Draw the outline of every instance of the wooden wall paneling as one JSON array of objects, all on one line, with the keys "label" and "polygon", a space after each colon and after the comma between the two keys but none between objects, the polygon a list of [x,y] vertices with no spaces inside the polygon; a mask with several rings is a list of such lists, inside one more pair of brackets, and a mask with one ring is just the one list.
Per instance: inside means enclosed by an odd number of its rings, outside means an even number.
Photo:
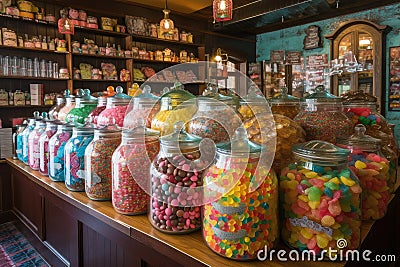
[{"label": "wooden wall paneling", "polygon": [[0,162],[0,212],[7,211],[11,209],[11,175],[9,166],[4,162]]}]

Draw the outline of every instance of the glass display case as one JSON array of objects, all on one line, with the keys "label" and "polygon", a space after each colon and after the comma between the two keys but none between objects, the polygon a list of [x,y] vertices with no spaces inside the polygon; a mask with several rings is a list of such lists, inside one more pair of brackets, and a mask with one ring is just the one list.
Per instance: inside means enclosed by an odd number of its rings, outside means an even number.
[{"label": "glass display case", "polygon": [[383,61],[384,35],[388,27],[385,25],[378,25],[370,21],[358,20],[352,20],[343,23],[337,30],[330,35],[324,36],[331,41],[331,61],[330,68],[337,70],[331,77],[331,90],[334,94],[339,96],[351,91],[357,91],[362,90],[377,97],[379,102],[380,106],[385,95],[382,91],[385,82],[382,75],[385,74]]}]

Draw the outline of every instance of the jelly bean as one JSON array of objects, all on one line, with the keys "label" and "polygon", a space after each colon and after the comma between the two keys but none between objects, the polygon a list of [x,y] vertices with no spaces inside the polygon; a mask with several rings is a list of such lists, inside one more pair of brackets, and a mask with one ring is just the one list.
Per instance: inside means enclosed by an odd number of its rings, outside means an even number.
[{"label": "jelly bean", "polygon": [[357,160],[354,165],[357,169],[363,169],[367,167],[367,165],[363,162],[359,160]]}]

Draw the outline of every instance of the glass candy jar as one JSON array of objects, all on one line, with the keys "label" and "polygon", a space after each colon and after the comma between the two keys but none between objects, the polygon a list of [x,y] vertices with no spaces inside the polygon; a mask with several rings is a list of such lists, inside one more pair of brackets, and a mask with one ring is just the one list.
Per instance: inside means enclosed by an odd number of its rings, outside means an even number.
[{"label": "glass candy jar", "polygon": [[205,97],[198,97],[197,102],[198,107],[197,111],[193,116],[193,117],[188,124],[188,132],[203,138],[210,138],[216,143],[229,141],[231,136],[233,136],[235,129],[240,126],[241,120],[232,105],[233,105],[232,98],[224,96],[218,96],[214,98],[210,97]]},{"label": "glass candy jar", "polygon": [[257,252],[267,247],[272,249],[278,240],[278,186],[276,174],[264,165],[261,154],[265,148],[248,140],[245,128],[238,128],[231,143],[223,143],[217,144],[217,154],[215,163],[210,167],[204,179],[204,192],[205,204],[203,210],[203,237],[208,247],[219,255],[236,260],[249,260],[257,258]]},{"label": "glass candy jar", "polygon": [[337,139],[341,139],[348,138],[351,134],[353,130],[353,124],[345,114],[343,111],[342,101],[340,97],[337,97],[324,90],[326,89],[321,85],[316,87],[316,92],[304,98],[301,104],[301,110],[294,119],[306,132],[306,140],[319,140],[336,143]]},{"label": "glass candy jar", "polygon": [[356,249],[360,246],[361,210],[361,187],[358,180],[354,174],[347,166],[347,161],[350,150],[339,148],[328,142],[314,140],[301,144],[294,145],[292,149],[295,160],[282,170],[280,177],[280,195],[282,215],[282,239],[289,247],[300,250],[311,250],[318,255],[323,250],[338,249],[339,240],[343,239],[347,242],[346,250]]},{"label": "glass candy jar", "polygon": [[197,136],[189,134],[185,131],[183,122],[176,122],[173,133],[160,138],[161,144],[159,153],[152,163],[150,171],[151,180],[150,189],[150,203],[149,220],[153,227],[163,232],[173,234],[183,234],[195,231],[201,228],[201,187],[203,183],[203,173],[207,164],[201,157],[199,146],[202,139]]},{"label": "glass candy jar", "polygon": [[65,153],[65,182],[66,188],[72,191],[85,191],[84,158],[85,154],[85,150],[89,144],[93,140],[94,134],[94,128],[88,127],[74,127],[71,138],[67,142],[64,149]]},{"label": "glass candy jar", "polygon": [[27,165],[29,165],[29,157],[28,152],[29,140],[29,136],[31,132],[35,127],[35,124],[37,120],[41,120],[40,115],[41,114],[37,111],[35,111],[34,114],[34,118],[29,118],[28,120],[28,124],[27,126],[21,134],[22,144],[22,161]]},{"label": "glass candy jar", "polygon": [[58,115],[60,111],[65,105],[65,98],[61,97],[57,97],[56,101],[56,105],[53,106],[49,111],[49,118],[52,120],[56,120],[58,119]]},{"label": "glass candy jar", "polygon": [[133,215],[146,213],[150,199],[146,191],[149,187],[149,171],[151,163],[159,152],[159,147],[158,132],[146,128],[142,119],[142,124],[138,123],[136,127],[132,129],[127,129],[122,132],[122,141],[113,154],[112,159],[112,203],[115,210],[119,213],[129,215]]},{"label": "glass candy jar", "polygon": [[383,155],[381,151],[381,140],[365,135],[366,127],[359,123],[355,128],[355,132],[348,140],[339,140],[339,146],[346,148],[350,150],[350,155],[348,164],[350,169],[355,173],[359,180],[363,191],[362,194],[362,208],[361,212],[363,220],[376,220],[382,218],[386,213],[391,191],[388,182],[390,177],[389,170],[389,162]]},{"label": "glass candy jar", "polygon": [[271,107],[271,110],[273,114],[280,114],[285,116],[291,119],[294,119],[299,112],[300,110],[300,99],[296,97],[289,95],[288,94],[288,88],[286,87],[282,87],[281,92],[279,95],[269,99],[269,103]]},{"label": "glass candy jar", "polygon": [[43,175],[48,176],[49,151],[49,141],[52,136],[56,133],[57,129],[57,125],[55,121],[47,121],[46,123],[46,127],[39,139],[39,172]]},{"label": "glass candy jar", "polygon": [[[39,170],[40,162],[40,154],[39,141],[40,137],[45,130],[46,126],[46,122],[43,118],[43,120],[36,120],[34,129],[30,132],[28,139],[28,163],[32,170]],[[47,117],[47,113],[44,112],[45,117]]]},{"label": "glass candy jar", "polygon": [[135,127],[134,123],[139,119],[145,120],[147,128],[151,128],[151,124],[152,120],[156,113],[160,110],[159,97],[151,93],[151,86],[145,85],[143,89],[143,93],[135,97],[133,97],[130,105],[128,108],[127,114],[125,118],[124,125],[125,128],[131,128]]},{"label": "glass candy jar", "polygon": [[96,128],[97,125],[98,117],[102,111],[106,108],[107,98],[103,96],[99,96],[101,97],[98,97],[98,103],[96,108],[92,110],[88,116],[88,118],[89,122],[93,124]]},{"label": "glass candy jar", "polygon": [[107,104],[105,109],[99,114],[97,123],[99,127],[104,127],[112,125],[116,125],[120,127],[123,127],[124,120],[125,116],[131,97],[123,93],[123,89],[120,85],[116,89],[117,93],[113,96],[107,98]]},{"label": "glass candy jar", "polygon": [[96,98],[91,96],[90,94],[90,90],[86,88],[83,92],[83,96],[79,98],[76,98],[76,104],[74,108],[68,113],[66,118],[66,122],[70,122],[78,126],[80,126],[84,125],[88,116],[92,110],[96,108],[97,104],[97,100]]},{"label": "glass candy jar", "polygon": [[72,134],[73,125],[69,124],[62,124],[57,126],[57,132],[50,138],[49,143],[49,178],[54,181],[65,181],[65,177],[64,166],[65,163],[64,150],[66,143],[70,138]]},{"label": "glass candy jar", "polygon": [[23,136],[22,134],[28,125],[25,120],[24,123],[20,125],[17,125],[16,135],[15,140],[16,146],[15,151],[17,159],[21,161],[23,160],[23,153],[22,155],[23,147]]},{"label": "glass candy jar", "polygon": [[66,120],[67,115],[75,106],[75,96],[71,95],[69,90],[66,90],[65,93],[65,105],[59,110],[58,115],[58,120],[62,121],[60,122],[65,122]]},{"label": "glass candy jar", "polygon": [[85,176],[85,191],[88,197],[93,200],[111,200],[112,189],[111,185],[112,181],[111,167],[112,163],[112,154],[121,142],[121,131],[116,129],[106,128],[101,129],[95,129],[94,133],[94,137],[85,150],[84,162]]}]

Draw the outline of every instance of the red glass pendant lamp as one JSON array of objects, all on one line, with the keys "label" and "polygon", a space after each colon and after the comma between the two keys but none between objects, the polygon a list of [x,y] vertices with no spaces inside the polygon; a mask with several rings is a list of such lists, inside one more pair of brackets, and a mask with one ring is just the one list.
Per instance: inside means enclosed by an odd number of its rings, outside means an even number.
[{"label": "red glass pendant lamp", "polygon": [[232,0],[214,0],[213,3],[213,17],[215,22],[217,22],[228,21],[232,19],[232,16],[233,4]]}]

